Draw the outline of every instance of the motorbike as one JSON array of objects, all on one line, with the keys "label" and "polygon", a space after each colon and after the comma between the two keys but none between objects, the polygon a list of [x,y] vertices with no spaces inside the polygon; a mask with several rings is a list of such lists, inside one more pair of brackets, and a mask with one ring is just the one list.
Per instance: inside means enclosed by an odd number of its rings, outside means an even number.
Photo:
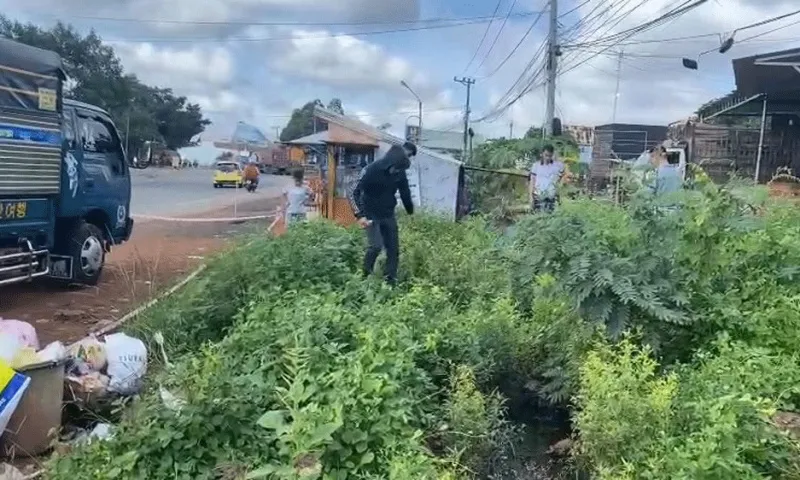
[{"label": "motorbike", "polygon": [[250,193],[252,193],[256,190],[257,186],[257,182],[253,180],[246,180],[245,182],[245,186],[246,190]]}]

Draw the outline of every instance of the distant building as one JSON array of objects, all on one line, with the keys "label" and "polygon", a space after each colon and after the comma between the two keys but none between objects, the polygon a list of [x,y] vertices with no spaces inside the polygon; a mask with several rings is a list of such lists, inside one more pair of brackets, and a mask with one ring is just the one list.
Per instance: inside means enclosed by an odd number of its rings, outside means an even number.
[{"label": "distant building", "polygon": [[572,138],[580,145],[593,145],[594,141],[594,127],[578,125],[563,125],[563,131]]},{"label": "distant building", "polygon": [[[418,140],[418,134],[419,128],[415,125],[406,125],[406,129],[405,136],[406,140],[414,142],[420,146],[442,153],[451,154],[457,154],[463,150],[463,131],[456,131],[434,130],[422,128],[422,137]],[[475,148],[486,142],[486,138],[476,133],[472,139],[472,146]]]}]

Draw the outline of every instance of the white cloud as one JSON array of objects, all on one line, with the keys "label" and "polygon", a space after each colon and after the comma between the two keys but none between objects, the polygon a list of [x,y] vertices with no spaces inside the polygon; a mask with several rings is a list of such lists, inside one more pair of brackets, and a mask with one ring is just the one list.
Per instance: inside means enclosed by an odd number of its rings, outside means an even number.
[{"label": "white cloud", "polygon": [[317,81],[340,88],[355,89],[366,88],[399,91],[401,79],[419,87],[421,92],[429,88],[426,78],[414,70],[409,62],[402,58],[389,55],[382,46],[348,35],[330,36],[328,31],[293,30],[293,38],[272,63],[273,67],[282,73]]},{"label": "white cloud", "polygon": [[198,47],[191,47],[184,49],[169,47],[161,47],[148,43],[132,43],[118,42],[113,45],[126,69],[136,74],[146,83],[171,87],[204,84],[210,87],[217,87],[225,85],[231,81],[234,71],[234,61],[229,51],[222,47],[212,46],[208,48]]}]

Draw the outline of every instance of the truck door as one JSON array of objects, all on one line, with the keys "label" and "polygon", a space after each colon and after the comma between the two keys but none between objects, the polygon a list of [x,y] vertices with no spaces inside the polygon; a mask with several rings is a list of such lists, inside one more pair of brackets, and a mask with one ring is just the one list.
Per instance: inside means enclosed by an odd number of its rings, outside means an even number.
[{"label": "truck door", "polygon": [[106,115],[86,109],[76,108],[82,154],[80,186],[84,202],[84,212],[100,210],[108,221],[106,234],[110,234],[117,243],[125,236],[126,222],[129,216],[131,187],[130,179],[120,139],[112,122]]}]

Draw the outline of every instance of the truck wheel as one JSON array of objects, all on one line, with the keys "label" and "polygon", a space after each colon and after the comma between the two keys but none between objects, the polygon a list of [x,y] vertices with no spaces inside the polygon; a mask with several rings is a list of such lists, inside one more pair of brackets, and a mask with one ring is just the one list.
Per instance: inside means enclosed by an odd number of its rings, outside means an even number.
[{"label": "truck wheel", "polygon": [[104,263],[105,250],[103,244],[103,235],[101,231],[97,226],[84,222],[80,222],[72,231],[68,240],[69,248],[68,253],[73,259],[74,280],[79,283],[87,285],[96,285],[99,281]]}]

